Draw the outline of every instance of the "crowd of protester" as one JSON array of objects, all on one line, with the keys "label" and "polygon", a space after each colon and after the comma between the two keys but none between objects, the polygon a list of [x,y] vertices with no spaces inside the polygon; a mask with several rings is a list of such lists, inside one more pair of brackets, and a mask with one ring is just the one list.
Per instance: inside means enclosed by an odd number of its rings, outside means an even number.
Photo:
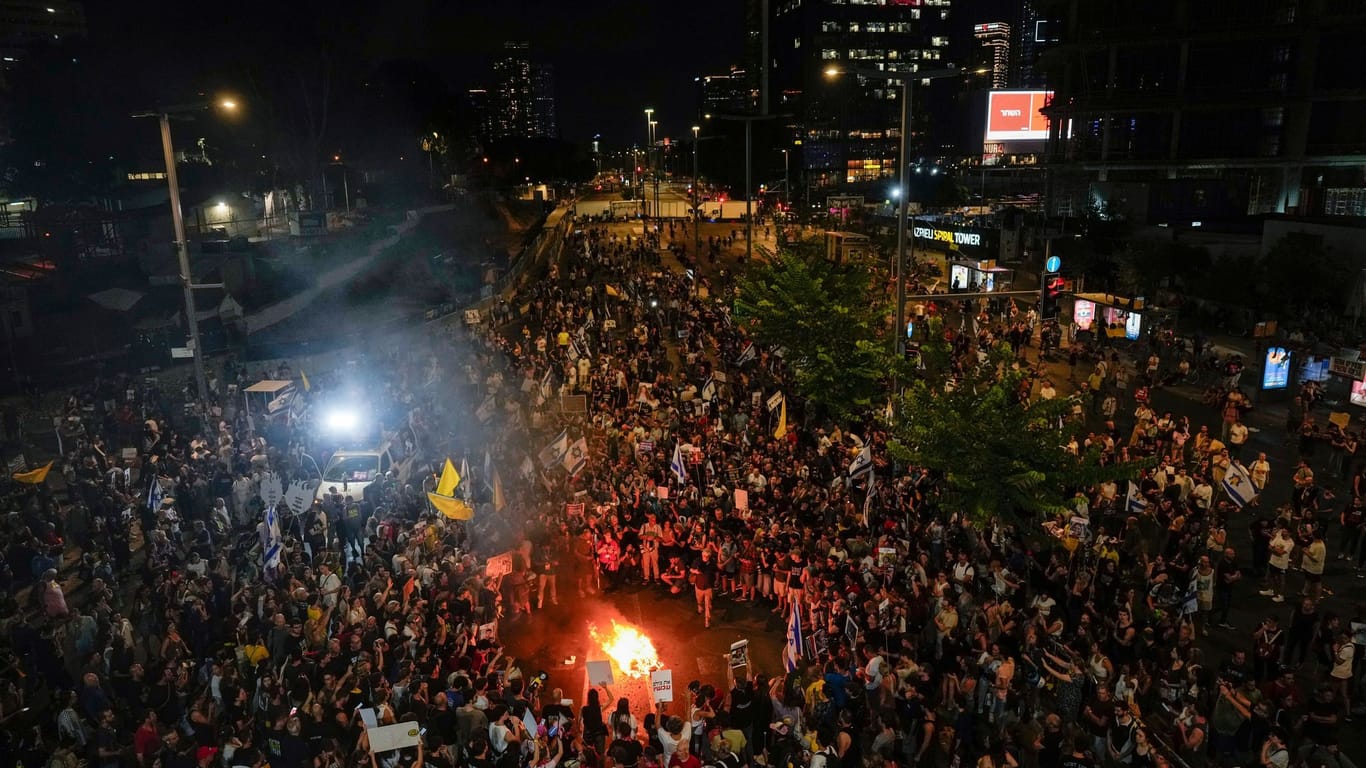
[{"label": "crowd of protester", "polygon": [[[310,418],[266,423],[231,394],[252,381],[244,369],[225,371],[217,404],[198,411],[143,381],[96,382],[67,408],[83,430],[66,450],[64,501],[43,485],[10,498],[0,709],[6,753],[33,766],[405,766],[690,768],[763,764],[785,768],[980,767],[1351,766],[1336,741],[1360,696],[1366,605],[1338,615],[1324,605],[1343,558],[1361,562],[1366,480],[1319,485],[1312,456],[1296,468],[1273,467],[1233,442],[1239,414],[1221,408],[1212,428],[1152,412],[1118,355],[1098,361],[1082,385],[1092,398],[1075,423],[1076,440],[1114,455],[1154,457],[1132,494],[1120,484],[1077,489],[1071,516],[1055,529],[969,521],[944,500],[936,474],[892,462],[879,423],[824,425],[802,411],[779,350],[757,349],[729,318],[723,282],[700,282],[685,247],[591,225],[568,237],[563,258],[526,293],[495,303],[480,325],[441,325],[406,348],[373,353],[360,362],[379,421],[408,426],[418,469],[380,478],[355,499],[339,489],[296,515],[280,508],[282,554],[274,561],[262,483],[309,477]],[[744,605],[803,638],[790,660],[757,659],[754,675],[692,682],[674,708],[551,688],[502,651],[509,633],[545,631],[533,618],[550,601],[625,588],[653,590],[696,611],[705,628],[726,605]],[[428,506],[429,475],[447,455],[464,461],[474,520],[448,520]],[[1294,485],[1291,504],[1236,506],[1220,486],[1231,460],[1243,461],[1263,486]],[[968,366],[983,345],[1034,325],[1004,314],[986,316],[953,347]],[[408,721],[421,729],[418,746],[375,753],[366,728]],[[1235,598],[1266,600],[1264,624],[1233,629],[1229,614]],[[345,386],[342,372],[315,375],[308,398]],[[511,549],[512,572],[489,578],[485,561]],[[58,570],[79,571],[81,599],[67,598]],[[589,451],[581,466],[565,458],[564,446],[583,436]],[[72,544],[86,555],[76,564],[62,561]],[[1211,634],[1233,653],[1212,652]]]}]

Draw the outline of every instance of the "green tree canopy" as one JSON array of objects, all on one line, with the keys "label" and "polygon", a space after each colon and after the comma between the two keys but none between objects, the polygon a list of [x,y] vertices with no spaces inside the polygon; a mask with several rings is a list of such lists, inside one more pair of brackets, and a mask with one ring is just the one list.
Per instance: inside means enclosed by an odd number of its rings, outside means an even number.
[{"label": "green tree canopy", "polygon": [[738,283],[734,310],[740,324],[758,344],[782,348],[785,361],[793,368],[798,394],[833,418],[860,419],[884,397],[883,380],[897,364],[883,329],[889,307],[873,290],[871,271],[865,263],[834,264],[826,259],[818,243],[801,243],[782,250],[770,261],[753,264]]},{"label": "green tree canopy", "polygon": [[1066,511],[1066,502],[1078,488],[1088,488],[1102,481],[1133,479],[1144,465],[1140,462],[1102,465],[1098,449],[1077,456],[1066,447],[1078,428],[1071,420],[1071,402],[1065,399],[1021,401],[1024,373],[1011,367],[1012,358],[1008,349],[993,352],[987,361],[956,381],[923,377],[902,391],[892,426],[891,454],[900,461],[926,468],[944,477],[947,502],[981,525],[995,517],[1026,526],[1045,516]]}]

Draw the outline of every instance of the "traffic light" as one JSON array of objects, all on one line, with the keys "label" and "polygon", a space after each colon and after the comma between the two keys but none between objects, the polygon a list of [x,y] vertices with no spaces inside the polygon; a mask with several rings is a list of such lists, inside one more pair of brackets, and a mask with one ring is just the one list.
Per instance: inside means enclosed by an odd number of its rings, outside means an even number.
[{"label": "traffic light", "polygon": [[1039,309],[1040,319],[1045,320],[1057,318],[1063,296],[1067,286],[1065,279],[1059,273],[1045,273],[1043,277]]}]

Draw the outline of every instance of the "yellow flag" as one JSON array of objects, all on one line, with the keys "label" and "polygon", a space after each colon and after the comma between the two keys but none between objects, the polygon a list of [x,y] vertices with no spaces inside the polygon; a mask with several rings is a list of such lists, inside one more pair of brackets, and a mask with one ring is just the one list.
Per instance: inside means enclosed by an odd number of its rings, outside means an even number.
[{"label": "yellow flag", "polygon": [[492,471],[493,498],[492,500],[495,511],[501,512],[506,507],[506,503],[500,474],[495,467]]},{"label": "yellow flag", "polygon": [[435,490],[435,494],[450,497],[458,486],[461,480],[460,476],[450,459],[448,457],[445,462],[444,468]]},{"label": "yellow flag", "polygon": [[785,396],[781,404],[779,421],[774,433],[775,439],[781,439],[785,437],[788,432],[787,422]]},{"label": "yellow flag", "polygon": [[44,482],[54,462],[50,461],[41,467],[25,472],[13,473],[12,478],[16,481],[22,483],[36,485]]},{"label": "yellow flag", "polygon": [[428,498],[433,507],[450,519],[463,520],[470,520],[473,516],[473,510],[461,500],[447,496],[442,496],[435,493],[427,493]]},{"label": "yellow flag", "polygon": [[311,384],[308,379],[306,375],[302,369],[300,369],[300,373],[301,383],[305,391],[311,391]]},{"label": "yellow flag", "polygon": [[614,286],[610,284],[605,284],[605,291],[608,296],[615,297],[620,297],[620,291]]}]

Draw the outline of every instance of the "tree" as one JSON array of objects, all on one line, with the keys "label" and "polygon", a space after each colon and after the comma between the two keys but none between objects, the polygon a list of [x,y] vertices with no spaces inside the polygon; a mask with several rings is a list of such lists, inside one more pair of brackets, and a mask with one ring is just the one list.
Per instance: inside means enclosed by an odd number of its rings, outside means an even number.
[{"label": "tree", "polygon": [[1008,347],[992,352],[987,361],[956,381],[925,376],[909,385],[898,400],[889,450],[899,461],[929,469],[944,479],[946,501],[979,525],[998,517],[1026,528],[1044,516],[1067,511],[1066,502],[1076,490],[1109,480],[1132,479],[1145,464],[1141,462],[1101,465],[1098,449],[1078,456],[1066,449],[1076,426],[1070,422],[1071,402],[1067,400],[1020,400],[1025,373],[1012,367],[1013,358]]},{"label": "tree", "polygon": [[1343,256],[1325,245],[1321,236],[1303,232],[1290,232],[1276,242],[1261,261],[1261,292],[1265,308],[1281,313],[1283,320],[1306,320],[1319,313],[1339,319],[1346,311],[1350,292],[1355,282],[1354,272]]},{"label": "tree", "polygon": [[781,250],[773,260],[753,264],[738,284],[734,310],[741,325],[760,345],[782,348],[784,361],[793,368],[798,394],[833,418],[860,418],[882,398],[884,378],[899,365],[882,330],[889,310],[886,301],[873,295],[872,274],[865,263],[835,264],[826,259],[819,243],[803,243]]}]

